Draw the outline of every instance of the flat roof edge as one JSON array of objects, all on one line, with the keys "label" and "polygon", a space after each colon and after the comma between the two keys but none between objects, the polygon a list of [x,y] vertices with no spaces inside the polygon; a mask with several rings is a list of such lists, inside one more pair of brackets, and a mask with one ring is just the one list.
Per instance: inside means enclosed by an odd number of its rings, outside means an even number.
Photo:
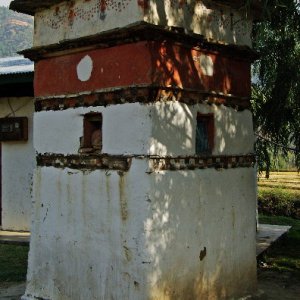
[{"label": "flat roof edge", "polygon": [[36,12],[41,10],[46,9],[56,4],[63,2],[67,2],[70,0],[63,0],[65,1],[59,0],[46,0],[42,1],[38,0],[13,0],[10,4],[9,8],[14,11],[34,16]]},{"label": "flat roof edge", "polygon": [[[57,4],[64,2],[69,2],[72,0],[42,0],[44,1],[36,0],[13,0],[10,4],[10,9],[18,12],[33,15],[38,11],[49,8],[50,7]],[[224,5],[231,6],[235,8],[240,8],[245,5],[247,1],[243,0],[244,1],[236,0],[211,0],[213,1],[209,1],[213,4],[219,4]],[[255,11],[259,10],[261,9],[263,0],[251,0],[251,8]],[[204,2],[208,2],[206,1],[204,0]]]}]

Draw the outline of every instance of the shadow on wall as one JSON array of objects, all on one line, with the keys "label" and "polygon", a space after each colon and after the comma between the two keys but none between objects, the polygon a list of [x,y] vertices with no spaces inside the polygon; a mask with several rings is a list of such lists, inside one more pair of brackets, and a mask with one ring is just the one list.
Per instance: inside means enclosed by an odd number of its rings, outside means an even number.
[{"label": "shadow on wall", "polygon": [[154,68],[151,79],[153,83],[163,86],[182,89],[182,88],[201,91],[202,92],[209,92],[221,93],[227,95],[234,95],[242,98],[251,96],[251,92],[250,81],[251,83],[250,61],[244,60],[237,58],[227,56],[221,53],[211,52],[207,50],[181,46],[167,40],[166,41],[153,43],[149,44],[149,50],[152,55],[152,64]]},{"label": "shadow on wall", "polygon": [[164,26],[183,27],[187,30],[205,36],[206,38],[236,44],[241,42],[245,44],[251,45],[250,35],[251,29],[251,21],[247,14],[246,10],[241,9],[237,10],[233,10],[225,5],[213,3],[207,0],[183,0],[179,1],[169,0],[163,0],[159,1],[149,0],[148,9],[147,21],[153,24],[158,24]]},{"label": "shadow on wall", "polygon": [[[226,299],[244,295],[254,289],[256,281],[255,242],[252,237],[255,236],[255,200],[253,192],[247,193],[250,185],[254,184],[254,178],[250,183],[248,178],[254,177],[248,169],[240,172],[231,170],[222,171],[208,170],[170,172],[169,171],[157,173],[152,177],[152,188],[148,199],[151,212],[144,225],[145,229],[145,246],[148,251],[150,270],[147,280],[153,288],[148,292],[152,299],[201,299]],[[241,178],[240,188],[227,188],[235,185],[240,176]],[[245,215],[245,210],[250,213]]]},{"label": "shadow on wall", "polygon": [[43,298],[59,298],[62,294],[67,299],[73,299],[80,293],[83,299],[99,298],[100,294],[105,299],[159,299],[163,300],[192,299],[224,299],[245,294],[247,290],[254,287],[256,274],[255,243],[252,239],[255,235],[255,196],[251,185],[255,183],[255,177],[250,169],[231,169],[220,171],[212,169],[188,171],[172,171],[144,173],[145,162],[136,160],[129,173],[96,171],[85,173],[77,170],[37,169],[35,187],[43,186],[43,194],[48,194],[49,198],[44,198],[39,189],[35,189],[35,225],[37,229],[33,234],[32,239],[36,255],[29,256],[32,261],[29,265],[34,268],[29,271],[27,292]]},{"label": "shadow on wall", "polygon": [[[176,46],[163,42],[159,45],[156,44],[152,46],[151,53],[156,53],[153,57],[153,63],[156,67],[156,71],[153,75],[152,81],[164,86],[182,88],[186,87],[202,91],[207,90],[214,86],[218,86],[221,91],[230,91],[231,84],[226,66],[220,56],[214,56],[214,67],[218,69],[219,76],[215,79],[215,75],[209,77],[204,75],[201,68],[207,68],[211,67],[207,65],[200,65],[193,56],[193,51],[187,51],[186,48]],[[153,136],[151,143],[150,154],[166,155],[171,148],[176,153],[180,152],[187,155],[192,155],[194,146],[195,132],[193,132],[193,127],[195,130],[195,122],[197,112],[186,105],[178,105],[166,103],[156,104],[156,107],[152,113],[154,121]],[[233,127],[232,120],[228,120],[231,132],[234,132]],[[219,129],[217,135],[221,134]],[[218,115],[219,119],[221,119],[221,115]],[[224,150],[226,145],[223,145]]]},{"label": "shadow on wall", "polygon": [[[152,82],[170,87],[197,89],[203,91],[211,91],[243,97],[250,97],[251,92],[250,81],[251,77],[250,70],[250,63],[215,53],[210,53],[206,50],[189,49],[164,41],[159,45],[155,44],[150,51],[153,55],[153,65],[157,67],[152,76]],[[165,26],[189,28],[191,32],[199,33],[209,40],[217,41],[221,41],[234,44],[248,34],[250,41],[251,25],[251,20],[247,18],[246,11],[232,11],[229,7],[209,4],[212,1],[199,1],[195,0],[187,1],[151,1],[149,5],[148,14],[149,22]],[[247,41],[240,40],[241,44],[247,44]],[[199,26],[199,30],[195,27]]]},{"label": "shadow on wall", "polygon": [[220,105],[221,106],[203,104],[189,105],[176,101],[160,102],[155,104],[151,111],[152,125],[152,136],[150,142],[150,155],[169,156],[180,156],[187,157],[196,155],[196,139],[197,113],[206,114],[213,114],[214,118],[214,130],[212,138],[214,146],[210,155],[247,155],[253,153],[253,148],[254,140],[252,119],[251,112],[247,110],[239,112],[227,107]]},{"label": "shadow on wall", "polygon": [[187,105],[182,105],[178,103],[158,103],[152,110],[151,115],[152,113],[153,124],[150,150],[150,154],[164,156],[173,155],[175,156],[180,154],[187,155],[191,154],[194,144],[193,137],[195,136],[194,127],[195,122],[193,113]]},{"label": "shadow on wall", "polygon": [[[187,171],[160,171],[151,174],[151,191],[149,197],[150,215],[144,225],[146,230],[145,245],[148,252],[151,271],[147,280],[153,288],[149,293],[152,299],[165,299],[169,300],[182,299],[202,299],[226,299],[245,295],[255,289],[256,279],[255,234],[255,177],[253,168],[219,170],[211,169]],[[206,113],[214,113],[215,129],[215,148],[212,154],[223,155],[250,154],[253,150],[253,139],[252,120],[250,111],[237,112],[233,109],[220,106],[199,104],[189,105],[174,101],[156,104],[151,113],[153,128],[151,154],[164,156],[173,155],[195,155],[196,118],[197,112]],[[183,82],[193,85],[204,86],[199,76],[195,77],[194,72],[198,74],[193,58],[172,51],[171,47],[167,48],[168,58],[157,59],[157,65],[163,69],[164,78],[158,78],[166,84],[179,86]],[[226,69],[224,68],[224,79],[221,84],[227,89]],[[187,76],[182,71],[187,65],[189,71]],[[166,45],[162,44],[162,53]]]}]

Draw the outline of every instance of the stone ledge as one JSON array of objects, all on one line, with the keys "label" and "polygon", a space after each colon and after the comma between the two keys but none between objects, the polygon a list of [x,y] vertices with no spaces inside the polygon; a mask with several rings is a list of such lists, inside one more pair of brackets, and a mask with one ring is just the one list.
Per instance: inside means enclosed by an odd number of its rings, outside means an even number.
[{"label": "stone ledge", "polygon": [[132,158],[124,156],[117,156],[102,154],[89,154],[67,155],[67,156],[60,154],[38,154],[37,157],[37,166],[49,167],[62,168],[81,169],[83,170],[87,169],[91,170],[98,169],[105,169],[127,171],[130,169]]},{"label": "stone ledge", "polygon": [[185,156],[173,157],[158,157],[134,155],[122,156],[103,154],[98,154],[76,154],[72,155],[52,154],[38,154],[37,159],[37,165],[41,167],[45,167],[66,168],[86,170],[104,169],[124,171],[129,171],[133,159],[144,159],[149,161],[149,173],[162,170],[190,170],[211,168],[220,169],[254,167],[255,161],[255,157],[253,154],[243,155],[221,156],[191,156],[183,157]]},{"label": "stone ledge", "polygon": [[226,156],[201,156],[183,157],[151,158],[150,161],[150,169],[155,170],[190,170],[211,168],[220,169],[236,168],[249,167],[253,167],[255,163],[255,156],[250,154],[248,155]]}]

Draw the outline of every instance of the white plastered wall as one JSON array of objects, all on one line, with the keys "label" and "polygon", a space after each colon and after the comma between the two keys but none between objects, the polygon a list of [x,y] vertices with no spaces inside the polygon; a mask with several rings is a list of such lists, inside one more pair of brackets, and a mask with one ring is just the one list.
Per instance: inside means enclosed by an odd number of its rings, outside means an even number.
[{"label": "white plastered wall", "polygon": [[[35,152],[33,148],[33,136],[32,132],[33,126],[33,113],[34,109],[33,98],[27,97],[16,98],[0,98],[0,117],[13,116],[11,109],[12,108],[15,112],[16,117],[28,117],[28,141],[2,142],[2,227],[3,230],[7,230],[26,231],[30,230],[32,207],[32,190],[33,172],[35,165]],[[8,103],[9,100],[11,108]]]},{"label": "white plastered wall", "polygon": [[[251,46],[252,19],[242,10],[231,9],[227,6],[219,6],[211,3],[209,7],[202,2],[193,0],[187,1],[187,5],[180,6],[179,1],[167,0],[150,0],[148,4],[143,4],[144,1],[130,0],[108,0],[105,9],[102,13],[98,0],[77,0],[73,6],[71,2],[64,2],[49,9],[36,13],[35,18],[35,35],[34,42],[35,46],[39,46],[58,43],[62,41],[91,35],[144,22],[165,27],[180,27],[184,29],[186,33],[194,33],[203,35],[208,39],[230,44],[245,45]],[[149,6],[145,11],[143,5]]]},{"label": "white plastered wall", "polygon": [[212,169],[189,171],[166,171],[154,173],[151,177],[151,187],[148,201],[151,211],[146,221],[146,232],[145,241],[150,263],[147,279],[151,286],[150,299],[238,299],[243,295],[250,294],[256,289],[256,262],[255,191],[256,182],[253,173],[253,168],[239,168],[238,169],[218,170]]},{"label": "white plastered wall", "polygon": [[232,169],[221,171],[213,169],[189,171],[171,171],[147,173],[148,165],[144,159],[134,159],[129,172],[121,173],[117,171],[101,170],[89,172],[67,169],[63,170],[50,167],[38,167],[35,174],[35,189],[34,220],[30,251],[27,290],[22,300],[31,300],[35,297],[54,300],[117,299],[227,299],[232,296],[238,297],[254,290],[256,282],[255,233],[255,182],[252,168]]},{"label": "white plastered wall", "polygon": [[[140,156],[133,159],[130,170],[126,172],[107,170],[85,170],[59,169],[51,167],[37,167],[34,182],[34,212],[27,287],[23,300],[32,300],[36,297],[53,300],[120,299],[222,299],[244,295],[254,290],[256,282],[255,233],[255,177],[253,168],[241,168],[221,170],[157,171],[149,172],[149,160]],[[69,109],[60,111],[35,112],[35,147],[39,153],[77,154],[79,146],[79,139],[83,131],[83,114],[90,112],[103,112],[103,152],[110,154],[139,155],[143,154],[176,155],[193,155],[197,112],[215,113],[215,154],[247,154],[253,151],[253,137],[251,115],[249,111],[238,112],[228,107],[201,104],[189,106],[175,101],[166,103],[146,104],[126,104],[103,107]]]},{"label": "white plastered wall", "polygon": [[[52,44],[65,40],[83,37],[118,28],[122,28],[130,24],[134,24],[143,20],[143,11],[137,6],[137,1],[133,0],[117,1],[113,0],[109,1],[112,6],[108,5],[102,15],[101,10],[99,5],[100,1],[96,0],[87,1],[83,0],[76,0],[74,6],[70,8],[70,3],[66,2],[66,1],[49,9],[36,13],[35,18],[35,26],[34,45],[37,46]],[[69,17],[71,8],[76,15],[70,21]],[[121,10],[114,6],[120,2],[121,4]]]},{"label": "white plastered wall", "polygon": [[251,112],[247,110],[239,112],[231,108],[222,106],[200,104],[196,105],[189,105],[175,101],[171,102],[158,102],[154,104],[142,104],[138,103],[117,105],[103,107],[70,109],[61,111],[48,111],[35,113],[35,121],[37,128],[34,138],[35,148],[38,153],[58,153],[66,155],[78,153],[80,145],[80,138],[83,134],[83,122],[84,114],[91,112],[101,112],[103,116],[103,153],[115,155],[131,155],[188,156],[195,155],[195,136],[197,113],[214,113],[215,133],[213,155],[236,155],[253,153],[254,138]]}]

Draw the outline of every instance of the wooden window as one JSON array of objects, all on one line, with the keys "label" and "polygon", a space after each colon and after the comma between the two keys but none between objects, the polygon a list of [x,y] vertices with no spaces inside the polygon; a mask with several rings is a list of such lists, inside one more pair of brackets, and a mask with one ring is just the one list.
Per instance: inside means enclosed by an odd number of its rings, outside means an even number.
[{"label": "wooden window", "polygon": [[198,113],[197,116],[196,138],[196,154],[201,155],[207,155],[212,154],[212,152],[214,145],[214,115],[212,114],[204,114]]},{"label": "wooden window", "polygon": [[83,136],[81,142],[81,147],[80,152],[88,152],[101,151],[102,149],[102,114],[100,113],[91,113],[84,115],[83,132]]},{"label": "wooden window", "polygon": [[12,117],[8,118],[1,118],[0,121],[0,141],[27,141],[28,139],[28,118],[26,117]]}]

